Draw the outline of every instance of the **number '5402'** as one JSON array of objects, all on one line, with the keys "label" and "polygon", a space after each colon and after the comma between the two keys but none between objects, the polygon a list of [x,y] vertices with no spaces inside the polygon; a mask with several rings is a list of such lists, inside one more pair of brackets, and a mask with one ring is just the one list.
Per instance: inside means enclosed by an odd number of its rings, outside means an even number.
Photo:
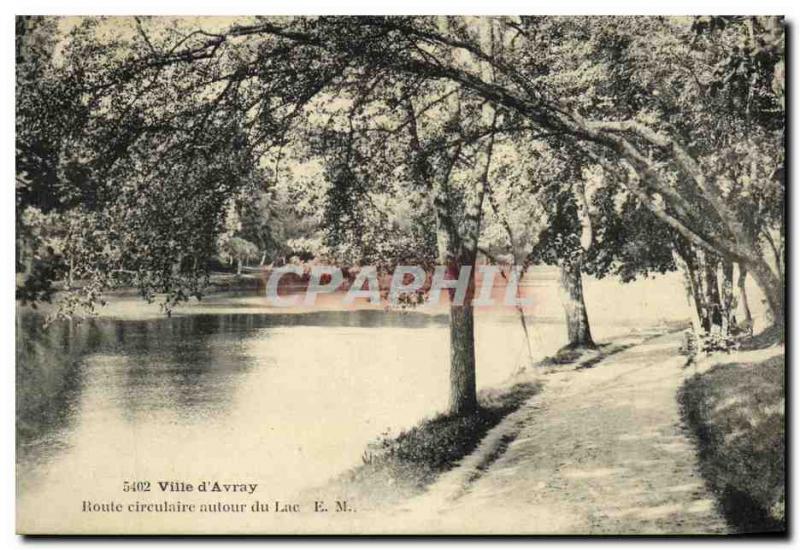
[{"label": "number '5402'", "polygon": [[149,492],[151,489],[151,483],[148,481],[123,481],[123,492]]}]

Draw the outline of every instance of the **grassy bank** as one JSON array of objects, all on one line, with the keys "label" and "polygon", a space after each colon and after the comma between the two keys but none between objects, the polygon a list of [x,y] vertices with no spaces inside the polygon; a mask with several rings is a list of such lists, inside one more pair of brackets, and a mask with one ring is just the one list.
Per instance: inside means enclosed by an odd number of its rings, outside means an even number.
[{"label": "grassy bank", "polygon": [[733,529],[742,533],[785,531],[785,445],[784,356],[774,356],[768,359],[737,362],[718,365],[687,380],[679,394],[685,420],[696,435],[698,440],[702,473],[721,503],[722,510]]},{"label": "grassy bank", "polygon": [[346,472],[326,487],[326,491],[371,506],[384,506],[419,494],[441,474],[450,469],[461,459],[471,453],[487,433],[509,414],[538,392],[540,387],[537,381],[518,382],[506,388],[481,390],[478,395],[479,407],[474,414],[464,417],[455,417],[443,414],[427,419],[410,429],[394,437],[384,437],[371,444],[362,454],[362,464]]}]

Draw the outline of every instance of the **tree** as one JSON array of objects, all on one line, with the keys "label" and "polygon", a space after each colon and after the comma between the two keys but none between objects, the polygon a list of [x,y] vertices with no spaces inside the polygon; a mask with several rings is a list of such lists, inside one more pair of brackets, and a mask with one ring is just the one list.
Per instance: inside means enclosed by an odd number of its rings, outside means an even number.
[{"label": "tree", "polygon": [[[593,241],[592,226],[579,157],[565,160],[558,159],[553,150],[548,148],[543,153],[556,156],[559,168],[553,173],[547,174],[540,170],[542,163],[532,164],[530,179],[533,183],[533,193],[547,216],[542,220],[539,233],[531,254],[531,260],[558,266],[562,300],[565,313],[567,336],[567,348],[595,348],[584,298],[582,276],[585,253],[589,251]],[[541,152],[533,158],[543,156]]]},{"label": "tree", "polygon": [[[332,252],[343,253],[354,263],[370,262],[380,266],[393,267],[408,261],[430,268],[436,263],[446,266],[448,278],[458,279],[462,268],[469,268],[468,285],[464,302],[450,304],[451,387],[449,413],[455,415],[470,415],[477,409],[475,378],[474,328],[472,300],[475,288],[475,273],[484,196],[491,162],[497,116],[491,107],[462,99],[456,90],[426,87],[421,82],[412,96],[407,85],[392,83],[371,90],[376,94],[367,107],[363,95],[355,106],[369,110],[372,119],[392,122],[382,127],[360,124],[360,113],[356,107],[346,115],[342,131],[329,130],[319,147],[328,154],[327,173],[329,185],[324,202],[326,238]],[[413,223],[402,228],[392,223],[388,208],[375,208],[375,196],[404,196],[403,203],[417,205],[418,215],[407,216]],[[397,250],[410,240],[418,242],[419,246]],[[386,168],[396,166],[403,170],[386,172]],[[433,243],[434,259],[428,252]]]},{"label": "tree", "polygon": [[672,256],[674,232],[656,218],[611,174],[606,173],[593,157],[554,138],[537,138],[534,132],[518,132],[510,139],[511,150],[495,163],[499,171],[492,175],[490,201],[493,205],[496,228],[489,226],[486,231],[494,237],[483,244],[493,256],[507,249],[513,250],[517,264],[542,263],[559,267],[567,332],[567,347],[591,347],[593,343],[582,287],[582,272],[600,278],[613,275],[625,282],[654,273],[664,273],[676,269]]},{"label": "tree", "polygon": [[[167,312],[176,303],[201,292],[207,278],[207,261],[214,256],[227,201],[241,188],[262,177],[244,121],[245,89],[209,96],[209,75],[188,70],[183,66],[147,67],[137,74],[137,80],[126,80],[119,65],[108,61],[116,56],[143,55],[153,44],[112,39],[97,30],[102,23],[90,18],[60,39],[60,59],[32,54],[49,71],[43,82],[22,81],[33,90],[33,97],[49,94],[49,89],[64,90],[64,113],[79,113],[78,123],[54,136],[45,168],[24,170],[28,183],[17,190],[19,209],[37,208],[62,221],[51,225],[62,233],[47,237],[69,245],[58,248],[48,243],[47,249],[58,263],[56,269],[37,270],[18,288],[24,298],[28,288],[43,288],[52,294],[52,283],[63,278],[59,314],[70,315],[79,309],[93,309],[105,290],[119,286],[136,286],[148,301],[160,294]],[[25,103],[18,104],[18,122],[34,129],[47,127],[49,113],[63,113],[59,108],[28,109]],[[50,193],[45,203],[35,203],[44,195],[27,190],[41,188]],[[81,238],[63,232],[63,228],[80,228]],[[23,145],[36,142],[22,133]],[[41,219],[31,215],[21,220]]]},{"label": "tree", "polygon": [[16,203],[18,214],[16,218],[16,250],[17,298],[25,302],[49,301],[54,291],[52,282],[64,276],[69,267],[58,242],[63,242],[63,235],[59,231],[60,217],[58,213],[64,204],[73,206],[84,201],[91,208],[90,190],[75,181],[67,159],[68,150],[66,145],[82,128],[85,118],[85,110],[76,104],[76,92],[69,77],[63,77],[53,62],[58,32],[55,20],[43,17],[21,17],[16,18]]}]

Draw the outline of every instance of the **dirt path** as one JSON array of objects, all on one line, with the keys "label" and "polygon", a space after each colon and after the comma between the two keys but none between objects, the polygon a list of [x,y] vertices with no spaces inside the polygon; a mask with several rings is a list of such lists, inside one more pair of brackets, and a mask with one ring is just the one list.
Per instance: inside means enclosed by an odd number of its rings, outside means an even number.
[{"label": "dirt path", "polygon": [[528,533],[601,534],[722,533],[727,528],[699,474],[694,446],[681,424],[676,392],[686,374],[683,357],[676,354],[681,334],[672,334],[653,339],[610,357],[590,369],[545,375],[545,390],[503,421],[461,465],[441,478],[425,495],[406,504],[404,511],[422,525],[422,531],[452,531]]}]

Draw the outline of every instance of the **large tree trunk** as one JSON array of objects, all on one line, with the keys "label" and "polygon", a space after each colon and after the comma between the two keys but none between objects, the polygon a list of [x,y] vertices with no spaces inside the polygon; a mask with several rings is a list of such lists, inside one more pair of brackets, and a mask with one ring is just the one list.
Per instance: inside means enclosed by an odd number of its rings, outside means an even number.
[{"label": "large tree trunk", "polygon": [[755,260],[752,262],[748,262],[746,267],[764,293],[766,299],[770,310],[771,321],[775,328],[779,341],[784,342],[785,289],[779,278],[769,267],[764,260]]},{"label": "large tree trunk", "polygon": [[718,327],[721,331],[723,322],[723,308],[719,288],[717,272],[717,261],[710,258],[704,253],[703,270],[704,282],[703,286],[704,304],[703,328],[707,332],[711,332],[714,327]]},{"label": "large tree trunk", "polygon": [[568,348],[596,348],[592,338],[584,300],[582,284],[581,263],[579,259],[572,261],[564,261],[560,266],[560,277],[562,301],[565,313],[568,337]]},{"label": "large tree trunk", "polygon": [[731,331],[732,319],[734,318],[733,305],[733,263],[723,259],[722,266],[723,281],[722,284],[722,324],[723,334],[728,335]]},{"label": "large tree trunk", "polygon": [[689,304],[693,311],[692,325],[695,333],[699,335],[703,330],[704,305],[702,291],[702,282],[700,273],[698,269],[698,264],[697,257],[690,246],[684,247],[676,247],[676,262],[682,270],[684,277],[684,282]]},{"label": "large tree trunk", "polygon": [[747,268],[740,264],[738,266],[738,275],[737,284],[739,296],[739,303],[741,304],[744,316],[743,322],[744,326],[752,327],[752,314],[749,305],[746,289]]},{"label": "large tree trunk", "polygon": [[477,408],[475,365],[474,332],[473,307],[470,303],[460,306],[451,304],[450,311],[450,356],[451,354],[449,414],[459,416],[465,416],[475,412]]},{"label": "large tree trunk", "polygon": [[451,262],[448,267],[448,278],[457,280],[461,266],[471,266],[469,281],[463,304],[454,304],[455,290],[449,288],[448,293],[450,300],[450,377],[449,414],[456,416],[466,416],[474,413],[477,409],[475,345],[474,334],[473,302],[475,291],[475,261],[476,255],[468,252],[460,262]]}]

